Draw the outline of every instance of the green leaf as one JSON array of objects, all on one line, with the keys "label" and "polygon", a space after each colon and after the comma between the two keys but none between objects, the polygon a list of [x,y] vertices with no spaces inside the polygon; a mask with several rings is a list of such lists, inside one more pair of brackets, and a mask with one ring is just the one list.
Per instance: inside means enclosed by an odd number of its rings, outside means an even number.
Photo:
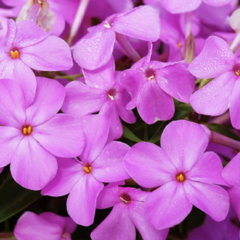
[{"label": "green leaf", "polygon": [[123,137],[130,140],[134,142],[141,142],[142,140],[137,137],[132,131],[125,126],[123,124]]},{"label": "green leaf", "polygon": [[39,193],[41,192],[31,191],[22,187],[15,182],[12,178],[9,178],[1,185],[0,190],[0,222],[2,222],[18,213],[19,212],[23,210],[31,204],[42,197],[43,196]]},{"label": "green leaf", "polygon": [[236,134],[224,126],[213,123],[211,124],[206,124],[207,127],[211,130],[221,134],[230,138],[234,139],[238,141],[240,141],[240,137]]}]

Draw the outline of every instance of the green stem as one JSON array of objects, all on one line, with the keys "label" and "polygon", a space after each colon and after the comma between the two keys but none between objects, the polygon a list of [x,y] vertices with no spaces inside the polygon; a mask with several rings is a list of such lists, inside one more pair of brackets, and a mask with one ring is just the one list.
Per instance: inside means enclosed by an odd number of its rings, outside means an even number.
[{"label": "green stem", "polygon": [[84,76],[82,74],[68,75],[59,75],[61,74],[58,75],[54,78],[61,79],[66,79],[72,81],[76,80],[75,79]]}]

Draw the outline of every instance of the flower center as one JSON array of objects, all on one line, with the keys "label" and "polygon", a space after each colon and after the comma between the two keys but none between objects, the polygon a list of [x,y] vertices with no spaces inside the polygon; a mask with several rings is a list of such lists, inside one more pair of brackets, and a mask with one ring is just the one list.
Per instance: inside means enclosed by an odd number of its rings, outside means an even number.
[{"label": "flower center", "polygon": [[233,69],[234,72],[236,76],[240,76],[240,63],[238,63],[240,62],[236,63]]},{"label": "flower center", "polygon": [[108,92],[108,97],[113,101],[116,95],[116,89],[110,89]]},{"label": "flower center", "polygon": [[88,174],[90,174],[92,172],[92,168],[91,165],[87,164],[89,165],[84,166],[84,171]]},{"label": "flower center", "polygon": [[31,134],[33,129],[32,128],[30,125],[26,125],[28,126],[23,126],[22,131],[23,135],[27,136]]},{"label": "flower center", "polygon": [[147,77],[149,81],[155,78],[156,74],[154,70],[150,68],[145,71],[146,77]]},{"label": "flower center", "polygon": [[177,43],[178,48],[181,48],[182,47],[182,43],[180,42]]},{"label": "flower center", "polygon": [[19,58],[20,54],[18,50],[13,51],[12,49],[10,52],[11,57],[14,59],[15,59]]},{"label": "flower center", "polygon": [[185,180],[185,175],[182,173],[181,173],[176,176],[176,180],[179,182],[184,182]]},{"label": "flower center", "polygon": [[106,20],[103,26],[106,28],[110,29],[111,27],[110,23],[107,21]]},{"label": "flower center", "polygon": [[131,198],[128,194],[124,193],[123,194],[122,193],[120,197],[121,201],[122,201],[126,204],[129,204],[131,202]]}]

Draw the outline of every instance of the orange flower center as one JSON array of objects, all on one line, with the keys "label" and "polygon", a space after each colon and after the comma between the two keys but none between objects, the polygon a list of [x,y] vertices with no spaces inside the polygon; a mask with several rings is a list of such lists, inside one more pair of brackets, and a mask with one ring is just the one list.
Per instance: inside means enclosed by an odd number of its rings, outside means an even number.
[{"label": "orange flower center", "polygon": [[84,166],[84,171],[88,174],[90,174],[92,172],[92,168],[91,165],[88,165]]},{"label": "orange flower center", "polygon": [[30,125],[26,125],[28,126],[23,126],[22,131],[23,135],[27,136],[31,134],[33,129],[32,128]]},{"label": "orange flower center", "polygon": [[122,193],[124,194],[121,194],[120,198],[125,204],[129,204],[131,202],[131,198],[128,194]]},{"label": "orange flower center", "polygon": [[182,173],[181,173],[176,176],[176,180],[179,182],[184,182],[185,180],[185,175]]},{"label": "orange flower center", "polygon": [[19,58],[20,54],[18,50],[14,50],[16,51],[10,51],[10,54],[13,59],[15,59]]}]

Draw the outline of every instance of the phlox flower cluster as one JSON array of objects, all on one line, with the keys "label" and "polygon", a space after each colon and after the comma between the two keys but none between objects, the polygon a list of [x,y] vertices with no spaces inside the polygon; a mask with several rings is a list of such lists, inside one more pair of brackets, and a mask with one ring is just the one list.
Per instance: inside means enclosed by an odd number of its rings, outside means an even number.
[{"label": "phlox flower cluster", "polygon": [[[66,240],[83,239],[85,227],[92,227],[86,239],[99,240],[172,240],[176,239],[193,240],[239,240],[240,198],[240,102],[240,13],[237,0],[146,0],[142,1],[128,0],[63,0],[2,0],[0,12],[2,24],[0,35],[0,181],[0,193],[10,178],[15,181],[20,193],[24,190],[29,194],[39,194],[38,198],[23,200],[16,208],[13,197],[6,196],[7,201],[15,206],[13,210],[0,209],[0,222],[16,215],[11,233],[0,233],[0,239],[35,240]],[[47,200],[39,200],[29,207],[33,202],[41,198]],[[203,216],[199,221],[197,213]],[[22,211],[21,216],[15,214]]]}]

